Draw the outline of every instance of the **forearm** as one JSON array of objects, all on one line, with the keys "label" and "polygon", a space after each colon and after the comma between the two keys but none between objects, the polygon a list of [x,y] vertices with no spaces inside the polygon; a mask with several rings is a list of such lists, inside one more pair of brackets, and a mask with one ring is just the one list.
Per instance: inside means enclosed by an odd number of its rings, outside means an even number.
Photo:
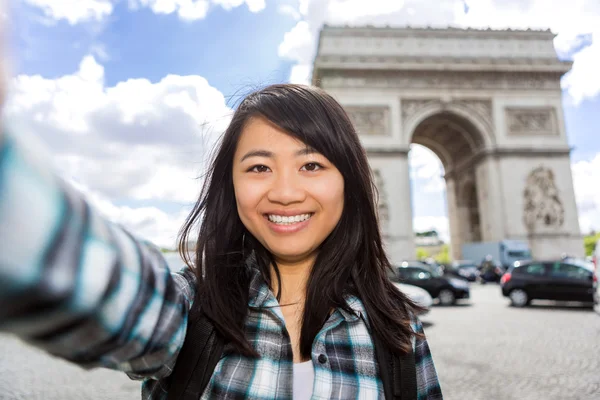
[{"label": "forearm", "polygon": [[86,367],[103,366],[130,372],[137,376],[163,376],[168,373],[184,337],[190,299],[194,296],[193,274],[182,275],[170,273],[163,258],[137,241],[125,231],[101,217],[80,195],[66,185],[39,160],[36,153],[16,143],[12,136],[4,135],[0,152],[0,329],[17,334],[25,340],[54,354]]}]

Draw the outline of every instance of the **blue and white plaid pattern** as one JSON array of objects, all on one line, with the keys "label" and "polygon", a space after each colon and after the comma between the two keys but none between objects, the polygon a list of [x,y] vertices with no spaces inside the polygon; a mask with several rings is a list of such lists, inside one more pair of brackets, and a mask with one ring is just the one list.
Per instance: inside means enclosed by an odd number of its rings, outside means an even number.
[{"label": "blue and white plaid pattern", "polygon": [[[5,133],[0,142],[0,330],[14,333],[31,344],[86,368],[103,367],[124,371],[133,379],[143,379],[142,399],[166,399],[169,377],[185,337],[189,307],[194,296],[196,283],[194,275],[187,267],[176,273],[171,272],[161,255],[117,226],[104,219],[49,169],[50,161],[44,151]],[[262,357],[257,361],[229,353],[227,348],[213,375],[203,398],[252,399],[292,398],[292,353],[290,341],[276,300],[258,272],[251,281],[250,308],[245,331],[247,338]],[[362,399],[383,398],[383,391],[363,306],[359,299],[349,298],[354,314],[336,309],[315,339],[312,355],[315,371],[313,399]],[[442,399],[436,372],[426,340],[417,340],[414,344],[417,363],[418,400]],[[421,323],[415,319],[414,328],[422,333]]]},{"label": "blue and white plaid pattern", "polygon": [[[292,389],[293,357],[291,343],[285,327],[284,319],[276,299],[265,283],[259,272],[255,271],[250,287],[250,312],[247,320],[245,333],[251,344],[261,356],[260,360],[249,359],[238,354],[228,355],[221,359],[202,399],[218,398],[237,399],[272,399],[277,398],[288,399],[292,397]],[[315,339],[312,351],[312,359],[315,375],[312,399],[375,399],[383,397],[383,388],[380,380],[372,343],[366,324],[359,316],[364,310],[360,301],[354,298],[348,302],[357,315],[340,310],[335,310]]]}]

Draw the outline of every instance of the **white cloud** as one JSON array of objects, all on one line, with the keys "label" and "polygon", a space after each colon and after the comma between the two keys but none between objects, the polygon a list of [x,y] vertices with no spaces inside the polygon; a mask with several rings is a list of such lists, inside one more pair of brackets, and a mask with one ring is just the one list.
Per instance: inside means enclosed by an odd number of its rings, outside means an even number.
[{"label": "white cloud", "polygon": [[291,70],[289,81],[290,83],[303,84],[307,85],[310,84],[312,71],[312,66],[305,64],[298,64],[293,66]]},{"label": "white cloud", "polygon": [[193,21],[205,18],[209,11],[211,5],[217,5],[227,10],[233,9],[245,4],[251,12],[256,13],[261,11],[266,7],[265,0],[173,0],[129,0],[130,7],[134,8],[143,7],[147,7],[157,14],[171,14],[176,13],[183,20]]},{"label": "white cloud", "polygon": [[[266,7],[265,0],[128,0],[129,7],[134,10],[143,7],[150,8],[155,14],[171,14],[175,13],[183,20],[195,20],[204,19],[208,13],[212,5],[219,6],[227,10],[233,9],[245,4],[251,12],[256,13],[261,11]],[[113,13],[114,7],[120,0],[21,0],[26,3],[41,10],[45,16],[55,20],[66,20],[72,25],[92,21],[101,21]]]},{"label": "white cloud", "polygon": [[[573,59],[574,63],[572,69],[563,79],[562,84],[563,88],[567,90],[575,105],[579,104],[583,100],[587,98],[593,98],[600,94],[600,74],[597,72],[600,71],[600,28],[594,33],[592,44],[584,48],[574,55]],[[600,25],[600,18],[597,23]]]},{"label": "white cloud", "polygon": [[307,21],[299,21],[290,31],[285,34],[283,42],[279,45],[278,52],[280,57],[289,59],[305,64],[311,61],[313,49],[312,49],[315,39],[313,34]]},{"label": "white cloud", "polygon": [[600,181],[600,152],[594,158],[577,162],[572,165],[572,171],[574,188],[578,206],[580,227],[583,233],[589,233],[591,230],[600,231],[600,189],[596,183]]},{"label": "white cloud", "polygon": [[416,190],[426,193],[438,193],[442,194],[445,189],[444,170],[440,160],[432,151],[421,145],[412,145],[409,155],[410,176],[412,180],[416,180],[420,184],[416,185]]},{"label": "white cloud", "polygon": [[113,0],[24,0],[24,2],[30,5],[41,9],[46,16],[58,20],[65,19],[72,25],[76,24],[80,22],[94,20],[99,21],[109,15],[113,12]]},{"label": "white cloud", "polygon": [[300,12],[296,8],[291,5],[287,4],[283,4],[279,6],[278,11],[283,15],[288,15],[292,17],[293,19],[298,20],[302,17],[301,16]]},{"label": "white cloud", "polygon": [[209,0],[130,0],[130,3],[134,8],[139,6],[150,8],[155,14],[170,14],[177,13],[180,18],[184,20],[194,20],[206,18],[210,4]]},{"label": "white cloud", "polygon": [[[577,43],[579,35],[593,33],[596,39],[600,35],[600,2],[596,0],[565,0],[554,2],[550,8],[546,0],[467,0],[469,11],[465,13],[462,1],[450,0],[411,0],[399,1],[377,0],[301,0],[298,9],[301,19],[295,27],[285,35],[279,49],[282,57],[296,61],[305,71],[309,68],[315,55],[318,33],[324,23],[336,25],[363,25],[367,24],[401,26],[455,26],[483,28],[491,27],[496,29],[515,28],[549,29],[558,34],[555,40],[555,47],[560,54],[569,53]],[[600,38],[596,40],[592,45],[584,49],[580,49],[573,55],[574,65],[572,70],[565,79],[563,86],[576,103],[585,98],[595,97],[600,91],[600,78],[596,71],[600,70]],[[293,71],[296,79],[299,72]]]},{"label": "white cloud", "polygon": [[265,0],[212,0],[213,3],[222,6],[224,9],[229,10],[233,8],[237,8],[243,4],[246,4],[250,12],[256,13],[262,11],[266,7]]},{"label": "white cloud", "polygon": [[5,111],[8,123],[17,131],[33,133],[44,141],[55,156],[56,166],[67,179],[78,182],[79,186],[93,188],[107,214],[149,235],[152,240],[164,241],[176,233],[174,216],[152,208],[115,207],[110,205],[111,200],[124,204],[141,200],[170,202],[173,206],[195,202],[202,183],[198,178],[204,169],[208,153],[230,120],[231,109],[226,106],[224,96],[200,76],[186,76],[168,75],[158,82],[151,82],[145,79],[133,79],[108,87],[104,83],[104,68],[90,55],[82,60],[78,72],[55,79],[24,75],[17,76],[13,81]]}]

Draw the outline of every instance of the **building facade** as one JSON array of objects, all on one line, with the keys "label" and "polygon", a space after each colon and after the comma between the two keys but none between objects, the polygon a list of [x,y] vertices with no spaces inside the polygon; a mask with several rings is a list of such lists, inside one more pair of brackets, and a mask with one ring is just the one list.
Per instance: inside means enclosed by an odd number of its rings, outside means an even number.
[{"label": "building facade", "polygon": [[410,145],[414,143],[426,146],[440,158],[445,170],[452,257],[460,260],[462,243],[513,239],[529,241],[534,257],[554,257],[566,253],[581,257],[584,251],[573,187],[570,163],[570,151],[565,130],[560,79],[571,68],[571,63],[558,60],[553,45],[554,35],[549,31],[383,28],[325,26],[321,31],[314,65],[312,83],[325,89],[340,101],[355,124],[369,157],[380,193],[380,215],[388,253],[393,261],[415,257],[415,247],[412,219],[408,157]]}]

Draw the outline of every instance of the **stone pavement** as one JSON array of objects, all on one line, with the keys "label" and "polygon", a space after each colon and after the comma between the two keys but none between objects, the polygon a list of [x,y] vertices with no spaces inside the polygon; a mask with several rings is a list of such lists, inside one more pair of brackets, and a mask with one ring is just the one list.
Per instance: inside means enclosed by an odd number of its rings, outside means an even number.
[{"label": "stone pavement", "polygon": [[[463,305],[448,308],[434,307],[430,313],[422,318],[432,351],[446,400],[600,400],[600,315],[589,310],[541,305],[523,309],[515,309],[507,306],[507,301],[500,296],[498,285],[472,285],[472,299]],[[86,371],[44,354],[23,344],[15,338],[4,335],[0,337],[0,399],[47,400],[128,400],[140,398],[140,384],[129,380],[124,374],[105,370]]]},{"label": "stone pavement", "polygon": [[534,302],[531,307],[519,309],[508,306],[508,300],[502,297],[499,286],[472,284],[472,299],[461,306],[446,308],[434,307],[431,313],[422,317],[446,400],[470,399],[479,400],[600,400],[600,315],[592,310],[579,307],[559,307],[553,302]]}]

